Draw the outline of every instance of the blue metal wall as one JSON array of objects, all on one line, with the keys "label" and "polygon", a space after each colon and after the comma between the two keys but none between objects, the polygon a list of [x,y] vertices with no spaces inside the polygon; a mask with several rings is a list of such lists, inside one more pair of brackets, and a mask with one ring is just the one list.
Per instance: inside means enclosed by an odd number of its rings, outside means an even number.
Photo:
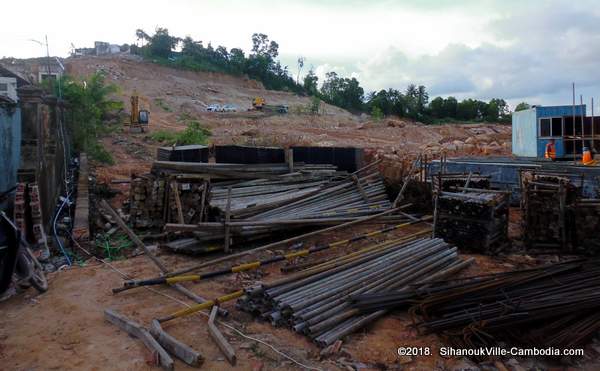
[{"label": "blue metal wall", "polygon": [[537,138],[536,112],[536,108],[532,108],[526,110],[514,112],[512,115],[512,151],[514,155],[525,157],[538,157],[536,142]]},{"label": "blue metal wall", "polygon": [[20,161],[21,131],[21,113],[19,107],[11,108],[0,107],[0,192],[3,192],[13,187],[16,182],[16,176]]},{"label": "blue metal wall", "polygon": [[[573,106],[566,105],[564,106],[535,106],[536,114],[536,118],[554,117],[573,116]],[[577,116],[586,115],[586,104],[582,105],[575,105],[575,115]]]}]

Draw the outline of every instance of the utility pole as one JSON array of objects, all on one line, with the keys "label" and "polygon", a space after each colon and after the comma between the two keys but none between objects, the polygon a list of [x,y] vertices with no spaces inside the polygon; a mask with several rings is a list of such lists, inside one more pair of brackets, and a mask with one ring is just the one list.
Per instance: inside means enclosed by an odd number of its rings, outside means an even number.
[{"label": "utility pole", "polygon": [[573,142],[572,140],[573,148],[573,162],[575,165],[576,161],[576,145],[575,147],[576,140],[575,119],[575,84],[573,81],[572,86],[572,118],[573,138]]},{"label": "utility pole", "polygon": [[585,118],[584,116],[585,114],[583,110],[583,99],[581,94],[580,96],[580,100],[581,118],[581,122],[582,148],[582,156],[583,154],[583,149],[585,146],[585,122],[584,124]]},{"label": "utility pole", "polygon": [[594,107],[594,99],[592,96],[591,101],[591,137],[592,135],[591,144],[591,148],[592,152],[595,152],[595,132]]}]

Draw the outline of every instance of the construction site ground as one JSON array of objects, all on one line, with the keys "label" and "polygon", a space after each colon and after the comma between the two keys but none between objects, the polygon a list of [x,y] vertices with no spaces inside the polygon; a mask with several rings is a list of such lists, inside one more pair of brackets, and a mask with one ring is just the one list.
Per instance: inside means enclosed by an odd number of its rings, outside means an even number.
[{"label": "construction site ground", "polygon": [[[193,304],[176,291],[163,287],[156,289],[165,296],[141,288],[115,295],[110,290],[123,284],[121,273],[137,278],[156,276],[160,272],[147,257],[141,255],[110,263],[114,269],[93,259],[86,260],[82,264],[49,275],[50,290],[42,295],[31,289],[0,304],[0,311],[4,314],[0,319],[0,360],[6,369],[30,370],[34,369],[93,370],[153,369],[151,355],[140,341],[129,336],[103,318],[103,309],[112,308],[147,327],[153,318],[170,313],[183,307],[183,303]],[[300,362],[321,369],[344,369],[345,364],[368,369],[393,369],[399,365],[413,369],[429,369],[439,366],[449,367],[465,361],[438,357],[399,358],[395,350],[400,346],[430,346],[435,354],[442,341],[437,335],[418,336],[411,328],[412,319],[405,310],[391,314],[346,339],[339,353],[321,357],[319,348],[307,338],[286,328],[276,328],[236,309],[233,301],[222,305],[231,312],[229,317],[221,320],[247,335],[265,342]],[[206,315],[199,314],[169,322],[163,327],[170,333],[202,353],[205,358],[203,369],[232,369],[208,335]],[[273,370],[298,368],[293,363],[266,346],[241,336],[233,330],[219,326],[236,351],[238,358],[238,369],[251,370]],[[254,271],[229,275],[209,281],[186,286],[205,298],[214,298],[261,281],[268,282],[282,276],[280,269],[283,262]],[[530,266],[535,259],[511,258],[500,259],[473,254],[477,262],[461,274],[474,275]],[[210,260],[218,255],[191,258],[162,251],[159,255],[171,269],[186,267],[196,262]],[[329,242],[376,227],[364,226],[351,231],[340,231],[306,241],[306,246],[319,242]],[[372,239],[330,251],[318,253],[311,260],[355,250],[379,239]],[[279,250],[273,250],[231,261],[240,262],[270,256]],[[403,230],[385,236],[399,237],[425,227],[411,226]],[[182,370],[189,367],[177,360],[176,368]],[[221,263],[221,268],[231,263]]]},{"label": "construction site ground", "polygon": [[[371,155],[387,158],[386,167],[422,152],[436,154],[443,150],[452,155],[505,155],[510,153],[510,126],[495,124],[451,124],[431,126],[399,119],[370,120],[326,104],[318,116],[304,113],[311,99],[283,92],[267,91],[258,82],[242,77],[178,70],[130,58],[114,57],[110,58],[87,57],[67,60],[67,71],[76,76],[85,76],[96,71],[106,71],[108,81],[119,85],[119,97],[128,108],[130,95],[135,91],[141,96],[142,108],[151,110],[149,132],[160,130],[182,131],[190,119],[198,120],[212,132],[210,144],[348,146],[364,147]],[[188,299],[164,286],[156,289],[165,296],[141,288],[113,296],[111,289],[122,284],[120,272],[135,278],[156,276],[159,272],[149,259],[139,255],[110,263],[114,269],[93,259],[87,259],[82,264],[49,274],[50,287],[47,293],[39,294],[32,289],[0,303],[0,368],[24,370],[96,370],[155,369],[150,354],[139,340],[131,337],[103,319],[103,310],[110,307],[147,326],[153,318],[183,308],[180,302],[191,303]],[[223,304],[231,315],[222,321],[251,337],[264,341],[300,363],[321,369],[404,369],[461,368],[472,364],[463,359],[445,359],[434,354],[444,340],[435,335],[421,336],[411,329],[412,319],[405,310],[392,313],[344,340],[341,352],[321,357],[319,348],[305,337],[284,328],[276,328],[235,309],[234,302]],[[165,144],[151,141],[148,132],[135,134],[118,127],[101,140],[116,162],[113,166],[96,166],[97,181],[121,192],[111,202],[118,208],[128,196],[128,184],[111,184],[112,179],[126,179],[149,170],[158,147]],[[210,370],[232,369],[208,335],[206,314],[176,320],[164,326],[167,331],[202,353],[205,358],[203,369]],[[298,368],[295,364],[266,346],[223,326],[219,326],[238,354],[238,370],[277,370]],[[267,282],[281,276],[279,263],[252,272],[233,274],[205,282],[185,285],[205,298],[213,298],[262,280]],[[461,274],[468,275],[496,272],[528,266],[537,262],[535,258],[524,256],[487,257],[475,256],[477,262]],[[246,111],[253,96],[264,96],[270,104],[287,104],[290,108],[290,114],[272,115]],[[159,255],[173,270],[218,256],[191,257],[158,250]],[[370,228],[364,226],[321,236],[305,241],[306,245],[343,239]],[[434,356],[410,358],[397,356],[398,346],[431,346]],[[234,113],[214,113],[204,111],[210,103],[235,104],[241,111]],[[313,259],[359,248],[368,242],[363,241],[338,250],[318,253]],[[511,214],[511,237],[519,236],[519,217]],[[251,261],[279,252],[275,250],[231,261],[236,262]],[[397,236],[416,230],[414,226],[391,235]],[[176,360],[176,368],[181,371],[189,367]]]}]

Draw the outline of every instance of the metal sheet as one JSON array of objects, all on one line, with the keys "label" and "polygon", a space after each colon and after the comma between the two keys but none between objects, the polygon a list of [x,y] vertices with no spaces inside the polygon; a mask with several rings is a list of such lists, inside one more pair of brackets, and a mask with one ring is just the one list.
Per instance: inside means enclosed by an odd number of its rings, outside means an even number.
[{"label": "metal sheet", "polygon": [[14,186],[16,182],[16,175],[20,160],[21,134],[21,113],[19,107],[8,108],[0,107],[0,175],[0,192],[4,192]]}]

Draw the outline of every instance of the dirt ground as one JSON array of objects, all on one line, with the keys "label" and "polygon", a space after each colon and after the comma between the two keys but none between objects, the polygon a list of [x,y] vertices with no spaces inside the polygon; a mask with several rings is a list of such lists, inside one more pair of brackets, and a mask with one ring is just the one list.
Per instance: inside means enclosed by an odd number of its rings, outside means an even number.
[{"label": "dirt ground", "polygon": [[[103,319],[103,309],[111,308],[147,326],[153,318],[180,309],[183,305],[173,299],[191,304],[189,300],[173,290],[161,287],[157,291],[167,294],[171,299],[141,288],[115,295],[109,290],[122,284],[121,276],[110,267],[89,259],[83,265],[50,274],[50,290],[41,295],[31,289],[0,304],[0,361],[3,369],[26,370],[50,369],[71,370],[87,369],[94,370],[153,369],[150,354],[139,340],[132,338]],[[395,352],[398,346],[439,346],[441,340],[433,335],[425,337],[417,335],[410,327],[411,319],[405,311],[389,315],[346,339],[340,353],[319,360],[320,349],[306,338],[285,328],[274,328],[270,324],[257,321],[247,314],[237,310],[233,302],[222,305],[231,312],[223,321],[248,335],[265,341],[301,363],[325,370],[336,370],[343,366],[343,362],[362,364],[368,369],[396,367],[399,361]],[[203,368],[209,370],[232,370],[208,335],[205,315],[194,315],[165,325],[167,331],[202,353],[205,358]],[[219,326],[237,352],[238,364],[236,369],[254,370],[298,369],[296,365],[263,345],[242,337],[233,331]],[[206,282],[186,285],[204,298],[213,298],[260,280],[269,281],[281,276],[280,263],[256,271],[230,275]],[[133,278],[155,276],[159,272],[145,256],[112,262],[113,267]],[[506,269],[495,260],[484,256],[476,256],[478,264],[470,267],[463,274],[467,275]],[[194,258],[162,252],[160,256],[172,270],[215,257]],[[410,360],[407,365],[414,369],[429,369],[440,362],[448,362],[437,356]],[[342,231],[322,237],[319,241],[331,241],[373,228],[367,226],[351,231]],[[369,242],[361,242],[332,251],[317,254],[313,259],[359,249]],[[392,235],[399,236],[418,229],[414,226]],[[181,370],[190,368],[176,360],[176,368]],[[260,257],[266,257],[279,251],[264,252]],[[249,257],[237,261],[248,261]],[[318,241],[314,239],[307,244]]]}]

